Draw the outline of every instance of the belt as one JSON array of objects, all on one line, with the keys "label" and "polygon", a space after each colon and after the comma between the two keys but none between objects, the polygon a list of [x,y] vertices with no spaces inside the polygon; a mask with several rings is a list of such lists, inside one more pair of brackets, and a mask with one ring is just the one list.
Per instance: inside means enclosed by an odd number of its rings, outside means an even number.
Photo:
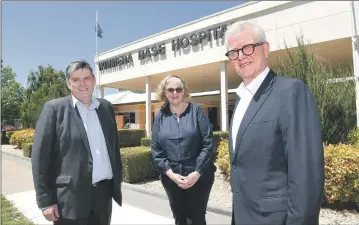
[{"label": "belt", "polygon": [[112,179],[106,179],[99,181],[93,184],[94,188],[95,187],[108,183],[112,182]]}]

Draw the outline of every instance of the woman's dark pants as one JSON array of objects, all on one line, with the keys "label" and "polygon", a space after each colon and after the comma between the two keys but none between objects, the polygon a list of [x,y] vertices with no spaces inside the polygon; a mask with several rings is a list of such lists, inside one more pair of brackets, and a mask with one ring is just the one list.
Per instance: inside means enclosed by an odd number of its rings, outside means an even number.
[{"label": "woman's dark pants", "polygon": [[206,225],[206,221],[205,217],[207,205],[210,193],[214,180],[214,173],[207,173],[209,174],[202,175],[195,184],[191,188],[187,189],[182,189],[165,174],[161,176],[161,181],[168,196],[170,205],[176,225]]}]

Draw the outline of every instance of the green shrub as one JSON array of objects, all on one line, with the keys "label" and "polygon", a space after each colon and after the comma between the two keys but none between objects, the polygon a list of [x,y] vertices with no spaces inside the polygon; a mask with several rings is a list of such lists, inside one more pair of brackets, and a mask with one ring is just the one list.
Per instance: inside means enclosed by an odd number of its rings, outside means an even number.
[{"label": "green shrub", "polygon": [[351,205],[356,204],[357,208],[359,205],[359,149],[351,145],[340,144],[338,145],[329,145],[325,147],[325,200],[326,204],[343,205]]},{"label": "green shrub", "polygon": [[25,157],[31,158],[32,147],[33,143],[32,142],[30,143],[26,143],[22,144],[23,148],[22,147],[23,155]]},{"label": "green shrub", "polygon": [[141,146],[142,147],[133,147],[123,148],[120,150],[122,159],[123,169],[123,178],[124,182],[131,183],[135,183],[153,179],[157,176],[155,167],[152,158],[151,150],[149,147],[145,147]]},{"label": "green shrub", "polygon": [[230,179],[230,159],[229,152],[228,139],[226,138],[222,140],[221,140],[218,147],[218,156],[216,160],[216,164],[217,166],[220,170],[227,180],[228,182]]},{"label": "green shrub", "polygon": [[141,141],[141,146],[151,147],[151,138],[145,137],[146,138],[142,138]]},{"label": "green shrub", "polygon": [[221,141],[228,138],[228,131],[215,131],[217,132],[213,132],[212,142],[213,152],[214,158],[216,158],[218,153],[218,150],[220,142]]},{"label": "green shrub", "polygon": [[21,135],[23,135],[24,131],[25,130],[17,130],[19,131],[15,131],[11,137],[10,140],[10,144],[15,146],[19,146],[19,140]]},{"label": "green shrub", "polygon": [[34,129],[25,129],[23,130],[15,131],[12,135],[10,139],[10,143],[11,145],[15,145],[18,148],[23,148],[22,144],[23,145],[25,143],[29,143],[34,141],[34,137],[35,131]]},{"label": "green shrub", "polygon": [[141,139],[145,137],[145,130],[143,129],[119,129],[118,132],[120,143],[120,147],[122,148],[127,147],[131,147],[140,146],[141,144]]},{"label": "green shrub", "polygon": [[358,146],[359,148],[359,129],[355,128],[356,129],[352,129],[349,133],[348,138],[348,144],[355,145],[353,146]]},{"label": "green shrub", "polygon": [[21,149],[24,148],[24,144],[27,143],[32,143],[34,140],[34,131],[27,133],[23,136],[22,137],[20,140],[20,147]]},{"label": "green shrub", "polygon": [[[356,146],[342,144],[334,145],[329,144],[325,146],[325,182],[324,205],[339,209],[340,208],[351,208],[359,207],[359,150]],[[227,179],[229,182],[230,176],[230,161],[228,147],[228,140],[225,139],[220,142],[218,149],[218,157],[216,161],[217,166]]]},{"label": "green shrub", "polygon": [[6,134],[8,138],[12,138],[10,137],[17,131],[6,131]]}]

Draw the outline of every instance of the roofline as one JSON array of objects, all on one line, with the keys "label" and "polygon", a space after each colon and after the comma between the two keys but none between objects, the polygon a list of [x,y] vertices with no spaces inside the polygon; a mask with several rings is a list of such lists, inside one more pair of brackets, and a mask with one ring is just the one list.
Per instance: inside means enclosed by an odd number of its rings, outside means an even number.
[{"label": "roofline", "polygon": [[262,1],[250,1],[233,7],[232,8],[226,9],[210,15],[200,18],[172,28],[166,30],[159,33],[154,34],[146,37],[129,43],[103,52],[102,53],[98,53],[97,57],[95,55],[95,59],[100,56],[104,55],[111,52],[127,47],[134,44],[138,43],[147,39],[153,38],[160,35],[164,34],[189,25],[214,17],[224,13],[239,9],[240,8],[244,7],[261,2]]},{"label": "roofline", "polygon": [[[190,97],[200,97],[207,96],[218,95],[220,94],[220,90],[215,90],[213,91],[198,92],[189,94],[192,96]],[[231,93],[235,93],[236,91],[236,89],[228,89],[228,94]]]},{"label": "roofline", "polygon": [[[138,102],[121,103],[112,103],[111,102],[112,106],[116,106],[129,105],[133,105],[144,104],[147,102],[145,101],[140,101]],[[151,103],[157,103],[161,101],[156,100],[152,100]]]},{"label": "roofline", "polygon": [[[191,97],[203,97],[208,96],[219,95],[220,93],[219,89],[214,91],[209,91],[203,92],[191,93]],[[124,105],[128,105],[143,104],[147,102],[145,101],[141,101],[143,100],[136,102],[118,103],[110,103],[114,106]],[[232,94],[237,92],[235,91],[238,89],[228,89],[228,94]],[[151,103],[154,103],[161,102],[156,99],[151,99]],[[151,94],[153,94],[152,92]]]}]

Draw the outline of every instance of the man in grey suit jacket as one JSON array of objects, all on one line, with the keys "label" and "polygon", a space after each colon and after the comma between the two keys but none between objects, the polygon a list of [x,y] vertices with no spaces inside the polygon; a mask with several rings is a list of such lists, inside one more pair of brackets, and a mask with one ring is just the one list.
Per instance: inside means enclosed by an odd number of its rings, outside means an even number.
[{"label": "man in grey suit jacket", "polygon": [[319,214],[323,196],[324,182],[324,159],[320,119],[316,101],[307,87],[303,82],[298,80],[276,75],[268,66],[269,44],[262,28],[253,22],[235,22],[226,32],[225,39],[227,50],[226,54],[235,70],[243,80],[236,91],[239,96],[230,126],[229,141],[231,176],[231,184],[233,195],[233,207],[232,224],[255,225],[269,224],[284,225],[304,225],[319,224]]},{"label": "man in grey suit jacket", "polygon": [[92,96],[96,80],[90,65],[84,61],[77,61],[70,64],[66,70],[67,85],[71,91],[70,96],[52,100],[45,103],[39,119],[36,125],[34,142],[32,150],[32,170],[37,202],[38,206],[42,211],[47,220],[54,221],[54,224],[109,225],[111,220],[112,206],[112,197],[121,207],[122,203],[121,185],[122,181],[122,166],[119,147],[117,129],[114,113],[111,103],[103,99],[98,99]]}]

